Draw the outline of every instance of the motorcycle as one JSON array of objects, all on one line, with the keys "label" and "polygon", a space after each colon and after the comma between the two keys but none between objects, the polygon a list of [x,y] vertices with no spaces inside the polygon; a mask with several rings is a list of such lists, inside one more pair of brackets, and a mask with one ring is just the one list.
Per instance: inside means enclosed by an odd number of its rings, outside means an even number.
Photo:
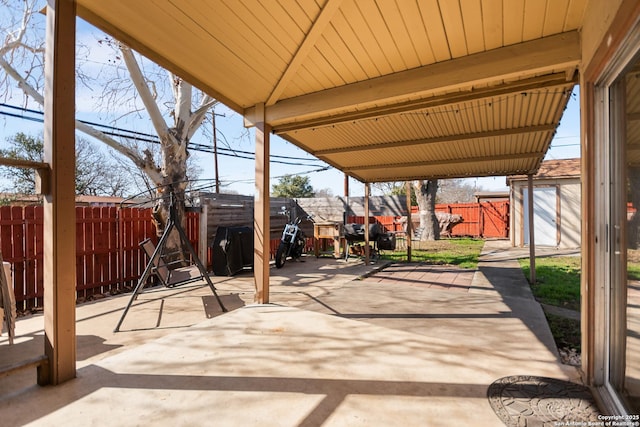
[{"label": "motorcycle", "polygon": [[282,207],[281,215],[285,215],[289,218],[289,222],[285,224],[280,243],[277,249],[275,261],[276,268],[282,268],[289,257],[293,260],[299,259],[302,255],[304,250],[306,237],[299,224],[304,220],[312,220],[312,215],[300,216],[293,220],[289,217],[291,212],[285,208],[287,207]]}]

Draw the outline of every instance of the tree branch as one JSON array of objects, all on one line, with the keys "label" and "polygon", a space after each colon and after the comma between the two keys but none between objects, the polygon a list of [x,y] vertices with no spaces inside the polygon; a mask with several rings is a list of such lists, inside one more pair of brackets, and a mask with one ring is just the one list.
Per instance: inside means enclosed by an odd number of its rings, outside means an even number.
[{"label": "tree branch", "polygon": [[158,184],[162,182],[162,177],[152,158],[140,156],[137,152],[121,144],[112,138],[96,129],[77,120],[75,123],[77,129],[86,134],[99,140],[110,147],[131,160],[138,167],[145,172],[154,183]]},{"label": "tree branch", "polygon": [[217,100],[216,100],[208,95],[204,95],[201,101],[200,105],[197,110],[192,113],[189,124],[188,129],[187,139],[190,140],[191,138],[203,123],[206,114],[213,106],[217,104]]},{"label": "tree branch", "polygon": [[16,80],[19,88],[28,96],[32,97],[36,102],[42,106],[44,105],[44,97],[32,86],[2,57],[0,57],[0,67],[4,69],[10,77]]},{"label": "tree branch", "polygon": [[[148,174],[150,179],[157,183],[161,182],[161,176],[154,163],[149,164],[146,160],[137,153],[114,140],[107,135],[92,127],[76,120],[75,127],[82,132],[101,141],[128,158]],[[44,106],[44,97],[17,72],[4,58],[0,57],[0,65],[10,76],[16,80],[19,87],[39,105]]]},{"label": "tree branch", "polygon": [[131,49],[123,44],[120,44],[120,49],[122,53],[124,61],[129,72],[132,80],[149,114],[154,127],[161,140],[163,139],[162,135],[168,135],[168,126],[164,120],[155,100],[150,91],[145,81],[144,75],[142,73]]},{"label": "tree branch", "polygon": [[179,141],[185,141],[188,133],[188,126],[190,126],[192,94],[193,90],[192,85],[182,79],[176,79],[173,84],[177,86],[175,93],[177,93],[175,109],[175,119],[176,139]]}]

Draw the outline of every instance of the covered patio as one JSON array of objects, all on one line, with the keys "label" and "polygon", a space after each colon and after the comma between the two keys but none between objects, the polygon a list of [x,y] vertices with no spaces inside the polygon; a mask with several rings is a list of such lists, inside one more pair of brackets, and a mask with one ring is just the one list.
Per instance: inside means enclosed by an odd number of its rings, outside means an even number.
[{"label": "covered patio", "polygon": [[246,124],[255,128],[256,149],[254,230],[255,254],[255,302],[269,303],[269,155],[270,137],[273,132],[362,182],[367,196],[370,182],[534,173],[545,155],[574,85],[581,56],[579,31],[586,9],[586,0],[541,5],[524,1],[491,4],[484,12],[480,2],[416,2],[377,1],[275,2],[251,0],[230,6],[223,2],[174,3],[165,1],[105,2],[90,0],[48,0],[48,29],[47,128],[45,140],[52,184],[44,206],[49,251],[45,253],[52,276],[45,276],[51,318],[47,328],[51,382],[55,384],[74,377],[73,261],[60,255],[73,248],[73,235],[58,230],[72,230],[73,168],[64,167],[72,162],[73,120],[75,19],[77,15],[195,85],[245,117]]},{"label": "covered patio", "polygon": [[[305,263],[294,263],[272,273],[272,304],[252,304],[254,284],[250,275],[227,278],[216,277],[216,286],[230,312],[222,315],[206,286],[143,293],[119,333],[111,332],[127,295],[78,306],[78,377],[57,387],[19,386],[19,380],[33,383],[34,371],[24,373],[30,378],[0,378],[0,410],[7,425],[85,425],[90,424],[131,425],[228,425],[232,426],[407,425],[439,426],[443,424],[497,426],[503,421],[555,419],[544,408],[554,403],[558,415],[563,409],[567,417],[596,420],[597,413],[593,401],[558,396],[556,400],[514,394],[516,389],[490,393],[502,380],[521,381],[531,389],[537,379],[553,379],[578,387],[580,379],[576,368],[561,364],[541,309],[534,299],[506,241],[488,242],[478,273],[449,266],[406,265],[366,266],[363,262],[308,258]],[[42,315],[18,322],[25,341],[16,345],[35,350],[42,337]]]},{"label": "covered patio", "polygon": [[[77,376],[74,258],[64,256],[74,251],[73,214],[74,65],[75,19],[79,16],[207,92],[244,117],[246,125],[254,128],[256,142],[253,300],[261,305],[270,303],[268,191],[270,137],[274,133],[366,184],[384,181],[535,173],[547,150],[575,83],[581,82],[582,164],[582,220],[584,381],[601,396],[600,405],[615,414],[633,411],[620,397],[625,394],[625,372],[635,371],[625,362],[626,314],[625,262],[608,248],[626,243],[619,232],[626,227],[626,201],[612,223],[610,200],[625,197],[624,157],[614,161],[609,149],[625,138],[625,126],[610,132],[609,97],[617,103],[618,123],[637,122],[637,113],[627,114],[621,101],[636,94],[619,84],[618,93],[607,88],[636,52],[640,7],[635,0],[509,1],[414,1],[370,0],[283,1],[246,0],[231,4],[222,0],[208,2],[64,0],[48,0],[45,165],[41,165],[45,198],[45,352],[51,369],[46,381],[57,386]],[[254,314],[278,310],[266,306],[241,312],[247,329],[256,326]],[[254,352],[251,368],[261,375],[273,361]],[[443,358],[445,370],[457,367],[456,355]],[[489,361],[493,346],[476,349]],[[541,359],[536,357],[525,365],[530,372]],[[362,331],[366,335],[377,336],[375,331]],[[353,347],[361,337],[353,335]]]}]

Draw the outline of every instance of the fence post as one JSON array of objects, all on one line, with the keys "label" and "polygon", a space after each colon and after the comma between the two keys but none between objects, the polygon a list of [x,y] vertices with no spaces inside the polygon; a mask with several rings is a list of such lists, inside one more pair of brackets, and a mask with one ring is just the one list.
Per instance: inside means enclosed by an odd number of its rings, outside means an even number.
[{"label": "fence post", "polygon": [[479,237],[484,237],[484,212],[483,208],[482,203],[478,203],[478,207],[479,227]]}]

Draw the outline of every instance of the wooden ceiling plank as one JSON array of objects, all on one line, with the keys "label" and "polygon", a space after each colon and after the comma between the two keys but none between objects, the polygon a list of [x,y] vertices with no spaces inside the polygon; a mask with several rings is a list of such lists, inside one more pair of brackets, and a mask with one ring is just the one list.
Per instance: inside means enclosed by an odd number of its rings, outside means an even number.
[{"label": "wooden ceiling plank", "polygon": [[586,11],[585,4],[586,0],[571,0],[568,7],[567,16],[565,22],[565,27],[563,28],[563,32],[572,29],[581,28],[584,17],[585,9]]},{"label": "wooden ceiling plank", "polygon": [[186,64],[180,65],[163,56],[160,52],[160,50],[145,44],[110,21],[107,21],[100,12],[82,6],[82,4],[78,3],[77,11],[77,15],[106,33],[129,46],[133,49],[146,57],[151,59],[159,65],[164,68],[183,78],[221,102],[231,109],[241,114],[244,110],[242,105],[237,103],[232,97],[226,95],[216,88],[210,85],[210,81],[195,76],[192,70]]},{"label": "wooden ceiling plank", "polygon": [[545,36],[562,32],[565,26],[570,0],[553,0],[553,7],[547,7],[543,27],[543,36]]},{"label": "wooden ceiling plank", "polygon": [[403,2],[400,12],[407,28],[411,33],[411,40],[419,61],[419,66],[427,65],[436,62],[429,38],[428,39],[427,31],[423,23],[419,8],[417,3],[409,2]]},{"label": "wooden ceiling plank", "polygon": [[372,36],[372,44],[378,44],[382,54],[391,68],[391,73],[399,72],[408,68],[394,40],[387,22],[387,18],[380,9],[376,0],[358,0],[358,6],[360,9]]},{"label": "wooden ceiling plank", "polygon": [[[234,17],[235,30],[227,33],[228,37],[235,35],[250,39],[254,49],[263,49],[280,58],[286,63],[297,47],[304,34],[304,22],[294,22],[284,9],[276,2],[263,4],[253,1],[248,2],[235,0],[230,1],[226,0],[230,4],[224,4]],[[214,22],[219,23],[221,19],[217,18]],[[311,25],[311,21],[307,21],[306,26]],[[205,2],[193,2],[197,3],[207,3]]]},{"label": "wooden ceiling plank", "polygon": [[557,125],[555,123],[545,125],[529,126],[517,128],[495,130],[483,132],[478,132],[466,134],[444,134],[447,136],[405,141],[394,141],[382,143],[370,144],[362,146],[351,146],[334,148],[330,149],[309,151],[315,156],[320,157],[340,153],[358,152],[364,150],[369,150],[406,147],[448,142],[496,137],[513,136],[528,133],[547,132],[551,132],[555,130]]},{"label": "wooden ceiling plank", "polygon": [[426,28],[430,42],[431,48],[434,53],[435,59],[438,62],[450,60],[452,58],[447,39],[442,16],[439,5],[437,0],[424,0],[419,3],[424,28]]},{"label": "wooden ceiling plank", "polygon": [[503,42],[505,46],[520,43],[523,41],[523,29],[525,18],[525,11],[524,6],[525,0],[502,0],[503,14],[503,25],[504,29],[503,38]]},{"label": "wooden ceiling plank", "polygon": [[[366,108],[367,104],[388,102],[413,96],[424,95],[437,91],[453,90],[487,82],[531,74],[540,73],[550,69],[577,66],[580,60],[579,36],[577,32],[570,32],[477,54],[402,72],[281,101],[273,105],[267,111],[269,123],[275,126],[318,116],[327,115],[355,107]],[[248,109],[244,115],[252,116],[252,110]]]},{"label": "wooden ceiling plank", "polygon": [[359,39],[359,43],[363,48],[363,54],[368,57],[368,61],[360,60],[361,63],[366,62],[370,63],[374,67],[370,70],[367,70],[367,74],[371,76],[377,76],[389,74],[393,73],[393,68],[388,61],[381,48],[377,43],[369,42],[376,39],[371,28],[370,28],[358,1],[354,0],[345,0],[343,7],[345,17],[347,17],[349,24]]},{"label": "wooden ceiling plank", "polygon": [[[278,70],[284,67],[286,62],[281,52],[283,48],[277,49],[276,45],[267,44],[254,33],[244,30],[248,24],[238,14],[237,10],[230,9],[224,5],[220,5],[214,10],[219,18],[215,26],[209,26],[208,23],[203,23],[209,32],[217,40],[225,38],[225,51],[232,52],[246,64],[247,68],[256,73],[260,71],[267,81],[272,81],[278,74]],[[207,8],[208,2],[193,2],[192,7],[194,12],[191,16],[204,17],[208,16],[212,11]],[[203,49],[194,49],[194,54],[201,58]],[[245,58],[253,58],[250,64]],[[215,52],[221,52],[217,48]]]},{"label": "wooden ceiling plank", "polygon": [[334,28],[336,32],[342,35],[344,43],[360,69],[363,77],[362,80],[379,76],[378,70],[368,54],[358,35],[345,15],[342,10],[338,13],[336,13],[332,22],[332,28]]},{"label": "wooden ceiling plank", "polygon": [[[342,60],[336,57],[332,47],[328,47],[325,39],[321,38],[318,42],[315,49],[309,54],[303,65],[300,69],[306,69],[319,84],[312,87],[312,92],[326,90],[335,87],[339,87],[348,83],[338,71],[342,66]],[[289,95],[289,89],[282,94],[281,98],[285,98],[284,94]],[[295,79],[291,81],[293,82],[297,79],[297,75]]]},{"label": "wooden ceiling plank", "polygon": [[389,37],[393,44],[395,52],[394,55],[399,55],[404,65],[405,69],[415,68],[423,65],[418,56],[416,46],[413,40],[413,33],[414,29],[418,31],[425,29],[413,28],[408,26],[401,11],[405,4],[412,5],[408,2],[400,2],[382,1],[377,3],[385,24],[389,29]]},{"label": "wooden ceiling plank", "polygon": [[503,37],[503,0],[486,0],[481,3],[481,9],[484,38],[486,50],[491,50],[504,46]]},{"label": "wooden ceiling plank", "polygon": [[[464,31],[468,53],[469,54],[477,53],[487,50],[485,43],[485,35],[483,25],[483,21],[484,17],[482,11],[481,0],[461,0],[460,2]],[[499,46],[494,46],[494,48],[501,47]]]},{"label": "wooden ceiling plank", "polygon": [[544,22],[548,5],[548,0],[525,0],[524,19],[522,23],[522,40],[525,41],[536,39],[543,37]]},{"label": "wooden ceiling plank", "polygon": [[[350,41],[345,40],[344,35],[337,32],[331,24],[327,29],[324,35],[318,42],[317,49],[328,62],[332,64],[339,64],[335,67],[337,72],[346,84],[368,79],[369,77],[353,54],[349,45]],[[352,34],[348,34],[347,37],[352,37]]]},{"label": "wooden ceiling plank", "polygon": [[334,15],[340,7],[342,0],[328,0],[320,11],[312,26],[292,58],[283,74],[274,88],[266,103],[267,106],[272,105],[277,101],[282,93],[311,51],[315,46],[318,40]]},{"label": "wooden ceiling plank", "polygon": [[445,1],[439,1],[440,10],[447,38],[450,53],[452,58],[457,58],[465,56],[469,54],[463,21],[459,1]]}]

